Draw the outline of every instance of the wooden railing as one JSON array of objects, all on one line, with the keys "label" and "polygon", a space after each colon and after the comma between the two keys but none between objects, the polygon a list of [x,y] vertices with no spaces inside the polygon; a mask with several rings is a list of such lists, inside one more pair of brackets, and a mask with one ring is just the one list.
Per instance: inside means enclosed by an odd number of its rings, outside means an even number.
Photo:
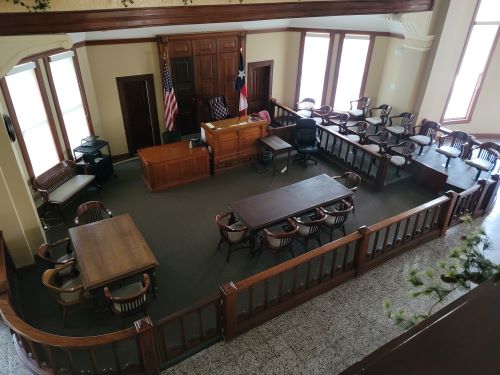
[{"label": "wooden railing", "polygon": [[348,168],[361,174],[368,182],[372,183],[375,191],[382,191],[384,186],[390,163],[390,155],[376,153],[364,147],[360,144],[352,141],[340,133],[332,131],[328,126],[318,125],[318,133],[320,140],[320,148],[324,155],[332,159],[341,163]]},{"label": "wooden railing", "polygon": [[271,118],[271,123],[269,129],[269,135],[276,135],[288,142],[292,142],[292,129],[296,124],[298,119],[303,117],[294,110],[288,107],[277,102],[273,97],[270,101],[268,110]]},{"label": "wooden railing", "polygon": [[12,291],[14,268],[0,231],[0,313],[13,334],[15,347],[23,363],[35,374],[111,373],[126,374],[159,374],[160,368],[166,367],[219,340],[232,338],[374,267],[388,259],[445,233],[449,225],[455,225],[463,213],[470,213],[476,217],[486,214],[493,206],[499,185],[499,176],[495,175],[489,180],[481,180],[478,185],[459,194],[451,191],[444,196],[368,227],[363,226],[353,233],[236,283],[228,282],[220,287],[220,295],[213,296],[195,305],[177,312],[154,323],[147,317],[135,322],[133,327],[100,336],[67,337],[50,334],[29,326],[17,314],[10,295]]},{"label": "wooden railing", "polygon": [[160,320],[155,324],[160,360],[162,367],[168,366],[181,360],[187,356],[222,339],[222,334],[221,297],[217,294],[195,305],[172,314]]}]

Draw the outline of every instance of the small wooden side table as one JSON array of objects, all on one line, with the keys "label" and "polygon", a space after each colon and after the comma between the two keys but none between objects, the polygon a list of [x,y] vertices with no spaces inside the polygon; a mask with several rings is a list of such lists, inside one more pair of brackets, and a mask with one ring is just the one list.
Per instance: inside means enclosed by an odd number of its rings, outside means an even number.
[{"label": "small wooden side table", "polygon": [[286,170],[288,173],[289,166],[289,162],[292,146],[288,143],[282,139],[275,135],[271,135],[273,136],[269,136],[258,139],[264,147],[268,150],[272,152],[273,156],[272,158],[273,166],[273,175],[277,174],[276,173],[276,159],[278,154],[287,152],[287,159]]}]

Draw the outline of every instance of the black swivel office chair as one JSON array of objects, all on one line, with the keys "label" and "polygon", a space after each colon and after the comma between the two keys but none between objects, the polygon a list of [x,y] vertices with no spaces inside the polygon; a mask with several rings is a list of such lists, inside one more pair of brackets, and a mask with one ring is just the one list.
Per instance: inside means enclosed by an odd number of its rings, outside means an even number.
[{"label": "black swivel office chair", "polygon": [[312,157],[318,150],[319,140],[317,136],[317,127],[316,123],[314,119],[299,119],[295,127],[294,134],[294,143],[297,153],[294,158],[293,163],[294,163],[298,160],[303,160],[306,168],[307,168],[308,159],[317,164],[317,160]]}]

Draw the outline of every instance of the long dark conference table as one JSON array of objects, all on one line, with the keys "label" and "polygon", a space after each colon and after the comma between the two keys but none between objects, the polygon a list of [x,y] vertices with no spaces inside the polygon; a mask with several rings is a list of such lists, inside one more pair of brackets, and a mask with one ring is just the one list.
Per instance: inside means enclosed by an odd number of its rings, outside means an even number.
[{"label": "long dark conference table", "polygon": [[231,203],[230,207],[237,217],[246,224],[250,231],[254,232],[258,230],[283,221],[290,217],[295,216],[321,206],[330,204],[339,200],[353,195],[353,192],[337,181],[325,174],[322,174],[296,183],[267,192],[239,200]]}]

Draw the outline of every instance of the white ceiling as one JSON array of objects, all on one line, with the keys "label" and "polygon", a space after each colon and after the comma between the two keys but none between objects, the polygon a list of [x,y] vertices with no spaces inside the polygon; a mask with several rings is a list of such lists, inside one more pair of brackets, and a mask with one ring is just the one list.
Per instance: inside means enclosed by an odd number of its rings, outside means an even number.
[{"label": "white ceiling", "polygon": [[402,29],[400,24],[388,20],[382,15],[354,15],[349,16],[312,17],[308,18],[282,19],[241,22],[235,22],[221,23],[168,26],[150,27],[78,33],[71,33],[69,34],[75,43],[83,41],[121,39],[149,38],[158,35],[166,35],[187,33],[210,32],[236,30],[246,30],[269,29],[291,27],[352,30],[388,32],[402,34]]}]

